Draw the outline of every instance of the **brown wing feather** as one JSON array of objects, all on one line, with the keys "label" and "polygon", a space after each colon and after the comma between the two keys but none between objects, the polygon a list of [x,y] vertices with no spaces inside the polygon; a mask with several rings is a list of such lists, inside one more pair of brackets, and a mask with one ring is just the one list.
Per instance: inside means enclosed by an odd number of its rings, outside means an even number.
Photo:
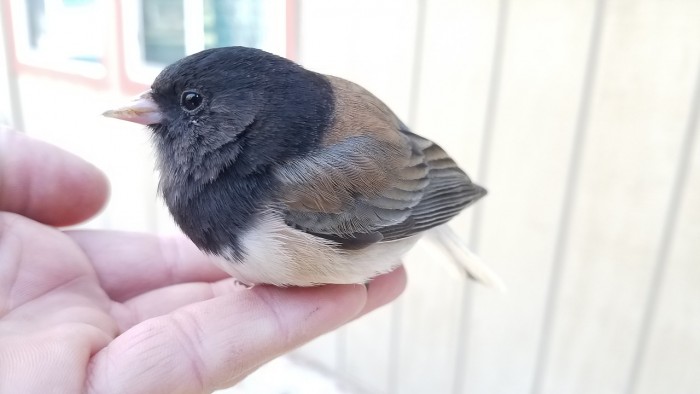
[{"label": "brown wing feather", "polygon": [[404,238],[446,222],[485,194],[485,190],[474,183],[438,145],[409,131],[380,100],[356,84],[334,77],[329,77],[336,94],[336,111],[333,124],[322,143],[323,147],[312,155],[289,164],[278,173],[283,185],[283,201],[287,209],[286,219],[289,224],[313,234],[338,242],[347,248],[360,248],[376,242]]},{"label": "brown wing feather", "polygon": [[487,192],[484,188],[474,183],[470,179],[447,154],[442,148],[428,140],[410,132],[404,127],[402,131],[413,141],[417,144],[430,143],[423,151],[425,163],[428,169],[427,177],[428,185],[423,189],[424,193],[419,203],[413,207],[409,218],[404,222],[385,228],[381,230],[385,241],[400,239],[445,223],[454,217],[465,208],[484,196]]}]

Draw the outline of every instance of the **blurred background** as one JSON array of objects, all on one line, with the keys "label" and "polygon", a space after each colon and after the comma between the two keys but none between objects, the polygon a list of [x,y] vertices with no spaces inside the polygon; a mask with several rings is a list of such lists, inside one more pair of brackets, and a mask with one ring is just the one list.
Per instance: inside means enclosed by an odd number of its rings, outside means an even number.
[{"label": "blurred background", "polygon": [[558,393],[700,393],[700,145],[697,141],[700,109],[700,2],[688,0],[466,0],[462,1],[322,0],[16,0],[2,2],[2,49],[0,53],[0,117],[3,122],[83,156],[106,171],[112,183],[112,198],[106,210],[85,226],[166,233],[177,231],[156,195],[156,177],[148,135],[142,127],[99,117],[101,112],[146,89],[161,67],[183,56],[205,48],[230,45],[255,46],[290,58],[310,69],[354,80],[375,93],[417,132],[442,144],[490,195],[453,222],[460,235],[505,279],[510,291],[505,295],[457,278],[439,247],[421,243],[406,259],[410,284],[398,302],[312,343],[258,371],[231,393]]}]

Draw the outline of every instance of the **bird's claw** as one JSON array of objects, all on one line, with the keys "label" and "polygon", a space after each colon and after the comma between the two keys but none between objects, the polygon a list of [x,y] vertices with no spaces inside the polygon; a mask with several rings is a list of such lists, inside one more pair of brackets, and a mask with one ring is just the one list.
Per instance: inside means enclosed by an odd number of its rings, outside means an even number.
[{"label": "bird's claw", "polygon": [[234,282],[236,286],[240,286],[247,290],[251,289],[256,285],[254,284],[250,284],[242,281],[238,279],[234,279]]}]

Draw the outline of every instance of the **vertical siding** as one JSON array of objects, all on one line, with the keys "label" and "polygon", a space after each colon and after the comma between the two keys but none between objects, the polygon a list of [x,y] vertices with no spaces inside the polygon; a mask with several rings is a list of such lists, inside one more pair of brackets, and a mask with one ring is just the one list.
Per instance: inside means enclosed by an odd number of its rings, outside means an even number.
[{"label": "vertical siding", "polygon": [[623,1],[606,4],[598,71],[591,100],[590,118],[579,180],[579,193],[574,205],[568,249],[562,257],[566,263],[563,274],[551,332],[550,363],[545,371],[543,392],[558,393],[580,392],[583,386],[590,392],[624,392],[642,327],[646,299],[653,279],[656,256],[663,240],[664,220],[675,189],[673,185],[688,118],[688,108],[694,93],[697,64],[693,64],[700,58],[698,41],[678,38],[700,36],[700,26],[685,18],[698,14],[698,6],[683,2],[649,2]]},{"label": "vertical siding", "polygon": [[[424,241],[406,258],[410,285],[398,303],[348,327],[336,342],[334,364],[342,366],[342,376],[372,392],[423,393],[553,393],[692,392],[698,381],[691,364],[700,362],[697,332],[700,300],[692,286],[698,280],[697,231],[697,148],[691,145],[694,88],[700,59],[700,13],[696,3],[679,1],[486,1],[425,3],[423,19],[413,25],[416,3],[356,2],[340,13],[386,12],[355,24],[353,30],[337,33],[346,21],[318,1],[302,2],[301,61],[309,67],[348,77],[368,87],[391,105],[417,131],[443,144],[490,193],[479,207],[455,220],[455,227],[503,276],[511,291],[505,296],[457,279],[440,261],[444,256],[439,248]],[[417,77],[410,59],[411,28],[423,36]],[[339,41],[318,38],[321,31],[327,35],[346,34],[342,46],[327,48]],[[312,358],[326,348],[311,344],[302,354]]]},{"label": "vertical siding", "polygon": [[700,388],[700,377],[690,368],[678,368],[679,365],[696,365],[700,359],[700,309],[697,304],[699,298],[697,282],[700,278],[700,272],[698,240],[700,235],[700,163],[700,146],[697,142],[700,131],[700,67],[699,63],[693,100],[690,102],[685,134],[678,153],[678,162],[664,221],[663,230],[656,256],[655,267],[647,294],[644,319],[640,331],[633,367],[630,372],[627,392],[660,393],[667,392],[690,393]]},{"label": "vertical siding", "polygon": [[550,282],[559,262],[554,259],[555,249],[561,237],[562,219],[569,212],[563,207],[572,196],[567,195],[574,157],[575,141],[584,93],[584,81],[594,18],[594,2],[529,1],[509,3],[500,99],[493,132],[493,149],[487,186],[492,190],[483,205],[484,212],[480,252],[486,260],[493,263],[509,285],[510,291],[506,297],[496,297],[487,290],[478,288],[473,300],[473,310],[467,346],[461,349],[470,360],[464,371],[465,377],[461,392],[492,393],[527,393],[536,378],[539,352],[545,327]]}]

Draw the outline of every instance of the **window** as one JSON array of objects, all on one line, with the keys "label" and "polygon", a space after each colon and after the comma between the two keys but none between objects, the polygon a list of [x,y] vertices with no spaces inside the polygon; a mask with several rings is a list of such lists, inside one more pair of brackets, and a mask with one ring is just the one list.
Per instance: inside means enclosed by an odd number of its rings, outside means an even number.
[{"label": "window", "polygon": [[106,69],[102,63],[106,52],[105,7],[104,1],[96,0],[25,0],[12,3],[11,12],[17,59],[22,64],[100,79],[106,77]]},{"label": "window", "polygon": [[140,0],[140,1],[122,1],[125,68],[128,79],[135,82],[149,84],[158,72],[166,65],[180,58],[207,48],[235,45],[240,45],[260,48],[284,56],[286,48],[286,2],[278,0]]}]

